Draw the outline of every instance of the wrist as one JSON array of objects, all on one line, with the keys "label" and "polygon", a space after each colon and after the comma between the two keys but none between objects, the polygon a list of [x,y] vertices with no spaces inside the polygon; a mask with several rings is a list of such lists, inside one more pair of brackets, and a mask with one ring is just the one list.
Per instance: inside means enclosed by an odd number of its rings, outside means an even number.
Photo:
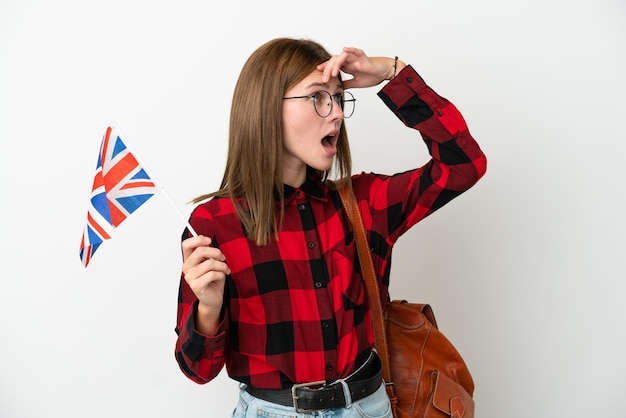
[{"label": "wrist", "polygon": [[221,307],[217,308],[211,307],[199,302],[195,313],[195,323],[197,331],[205,335],[215,335],[219,326],[221,315]]},{"label": "wrist", "polygon": [[400,73],[402,69],[404,69],[407,65],[406,63],[398,58],[398,56],[396,56],[393,60],[392,77],[388,80],[391,80],[396,77],[396,75]]}]

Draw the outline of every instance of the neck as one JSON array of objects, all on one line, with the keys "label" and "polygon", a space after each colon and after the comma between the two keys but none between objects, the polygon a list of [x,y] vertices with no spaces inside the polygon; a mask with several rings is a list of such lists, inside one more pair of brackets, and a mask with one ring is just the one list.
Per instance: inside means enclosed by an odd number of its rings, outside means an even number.
[{"label": "neck", "polygon": [[284,165],[283,168],[283,183],[296,188],[300,187],[304,183],[306,179],[307,167],[305,165],[297,169]]}]

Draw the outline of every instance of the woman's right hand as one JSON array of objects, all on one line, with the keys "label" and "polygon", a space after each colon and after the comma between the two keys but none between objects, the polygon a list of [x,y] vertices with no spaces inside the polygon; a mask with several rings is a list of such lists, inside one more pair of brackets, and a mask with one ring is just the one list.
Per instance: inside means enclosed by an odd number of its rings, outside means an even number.
[{"label": "woman's right hand", "polygon": [[[221,250],[210,246],[211,238],[203,236],[186,238],[182,243],[183,262],[182,271],[184,278],[199,301],[198,312],[198,328],[202,332],[201,328],[211,330],[217,326],[223,302],[224,288],[226,275],[230,274],[230,270],[225,261],[225,257]],[[205,326],[200,326],[203,321]]]}]

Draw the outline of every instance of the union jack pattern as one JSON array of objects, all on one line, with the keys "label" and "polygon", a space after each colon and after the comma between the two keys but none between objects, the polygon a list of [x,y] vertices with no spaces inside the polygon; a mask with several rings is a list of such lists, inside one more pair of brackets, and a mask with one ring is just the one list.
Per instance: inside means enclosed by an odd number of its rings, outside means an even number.
[{"label": "union jack pattern", "polygon": [[103,137],[98,159],[87,216],[87,220],[81,241],[79,254],[83,264],[86,268],[95,252],[104,241],[111,238],[113,230],[159,190],[157,182],[151,178],[136,156],[122,138],[119,128],[115,126],[108,126]]}]

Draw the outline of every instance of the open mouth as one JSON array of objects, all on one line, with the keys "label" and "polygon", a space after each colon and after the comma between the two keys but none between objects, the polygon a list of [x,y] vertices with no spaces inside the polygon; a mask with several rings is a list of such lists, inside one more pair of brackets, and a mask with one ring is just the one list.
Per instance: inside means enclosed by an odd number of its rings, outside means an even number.
[{"label": "open mouth", "polygon": [[338,136],[336,134],[332,134],[324,137],[321,142],[323,146],[332,150],[335,151],[338,140]]}]

